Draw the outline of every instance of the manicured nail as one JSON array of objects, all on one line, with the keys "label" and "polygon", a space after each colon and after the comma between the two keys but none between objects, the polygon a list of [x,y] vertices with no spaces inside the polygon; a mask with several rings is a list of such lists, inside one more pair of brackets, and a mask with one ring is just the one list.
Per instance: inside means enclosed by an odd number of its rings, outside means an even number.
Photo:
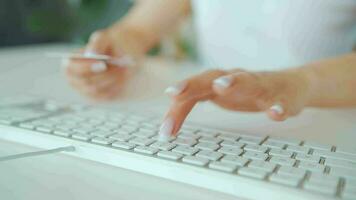
[{"label": "manicured nail", "polygon": [[105,71],[107,68],[107,64],[106,66],[105,62],[99,61],[101,62],[96,62],[91,65],[91,71],[95,73],[97,73]]},{"label": "manicured nail", "polygon": [[159,131],[159,138],[157,138],[161,141],[168,141],[173,133],[174,126],[174,122],[172,118],[167,118],[162,124]]},{"label": "manicured nail", "polygon": [[86,52],[83,53],[84,56],[89,57],[93,56],[98,55],[97,52],[93,51],[95,50],[88,49],[84,51]]},{"label": "manicured nail", "polygon": [[222,88],[227,88],[231,86],[231,84],[232,80],[230,76],[222,76],[224,77],[220,77],[214,80],[213,83],[216,86]]},{"label": "manicured nail", "polygon": [[169,95],[174,96],[178,95],[182,93],[186,87],[186,84],[184,83],[180,83],[182,84],[179,84],[175,86],[171,86],[165,89],[164,93],[165,93]]},{"label": "manicured nail", "polygon": [[271,110],[276,113],[276,114],[281,115],[285,112],[284,111],[283,107],[279,104],[276,104],[272,106],[271,105],[270,110]]},{"label": "manicured nail", "polygon": [[114,65],[128,67],[126,66],[131,66],[135,65],[135,63],[134,59],[130,56],[124,56],[122,57],[110,60],[109,61],[110,63]]}]

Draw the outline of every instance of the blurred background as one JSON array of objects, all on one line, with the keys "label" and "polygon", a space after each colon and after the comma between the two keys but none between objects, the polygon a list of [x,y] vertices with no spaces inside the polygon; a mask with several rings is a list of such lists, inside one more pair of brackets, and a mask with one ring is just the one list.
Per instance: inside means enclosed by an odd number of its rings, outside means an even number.
[{"label": "blurred background", "polygon": [[[108,26],[125,15],[134,3],[134,0],[0,0],[0,48],[12,46],[51,43],[68,43],[84,45],[92,32]],[[193,38],[191,36],[192,27],[189,18],[187,22],[182,24],[182,28],[176,33],[169,36],[160,44],[149,53],[151,54],[162,54],[176,58],[195,58],[196,56]]]},{"label": "blurred background", "polygon": [[60,42],[64,42],[85,43],[90,33],[97,29],[105,27],[109,25],[124,15],[129,9],[133,3],[131,0],[0,0],[0,47],[39,43]]}]

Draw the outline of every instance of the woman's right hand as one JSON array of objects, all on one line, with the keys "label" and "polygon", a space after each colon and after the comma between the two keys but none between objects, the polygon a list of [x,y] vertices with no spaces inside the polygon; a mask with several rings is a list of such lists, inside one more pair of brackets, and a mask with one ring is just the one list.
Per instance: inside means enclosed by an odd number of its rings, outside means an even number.
[{"label": "woman's right hand", "polygon": [[[134,70],[129,70],[134,66],[126,66],[119,62],[107,62],[90,59],[67,59],[63,64],[66,69],[66,74],[70,85],[80,92],[82,94],[97,100],[107,100],[112,99],[119,95],[131,73]],[[139,59],[143,56],[145,51],[143,45],[140,45],[139,39],[139,34],[133,34],[129,30],[117,28],[110,28],[94,32],[91,36],[88,43],[85,48],[79,51],[89,56],[97,54],[104,55],[108,55],[114,58],[118,59],[124,56],[128,56],[134,59],[136,66]]]}]

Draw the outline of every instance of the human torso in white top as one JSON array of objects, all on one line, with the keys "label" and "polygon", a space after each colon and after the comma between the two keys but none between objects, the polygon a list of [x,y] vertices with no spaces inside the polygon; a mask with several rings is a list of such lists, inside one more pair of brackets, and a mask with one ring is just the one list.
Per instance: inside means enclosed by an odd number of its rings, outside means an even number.
[{"label": "human torso in white top", "polygon": [[302,65],[309,62],[350,52],[356,44],[356,0],[192,0],[194,15],[194,20],[198,36],[198,48],[201,59],[205,66],[228,68],[242,68],[252,70],[271,70]]}]

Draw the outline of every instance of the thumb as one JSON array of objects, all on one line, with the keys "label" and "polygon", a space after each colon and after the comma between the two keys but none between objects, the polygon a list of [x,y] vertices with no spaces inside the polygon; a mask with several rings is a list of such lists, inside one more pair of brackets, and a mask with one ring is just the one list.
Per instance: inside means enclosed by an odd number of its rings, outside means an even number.
[{"label": "thumb", "polygon": [[85,49],[85,52],[83,52],[87,55],[103,54],[107,54],[109,50],[110,41],[108,32],[104,30],[98,30],[100,31],[96,31],[90,36],[89,41]]}]

